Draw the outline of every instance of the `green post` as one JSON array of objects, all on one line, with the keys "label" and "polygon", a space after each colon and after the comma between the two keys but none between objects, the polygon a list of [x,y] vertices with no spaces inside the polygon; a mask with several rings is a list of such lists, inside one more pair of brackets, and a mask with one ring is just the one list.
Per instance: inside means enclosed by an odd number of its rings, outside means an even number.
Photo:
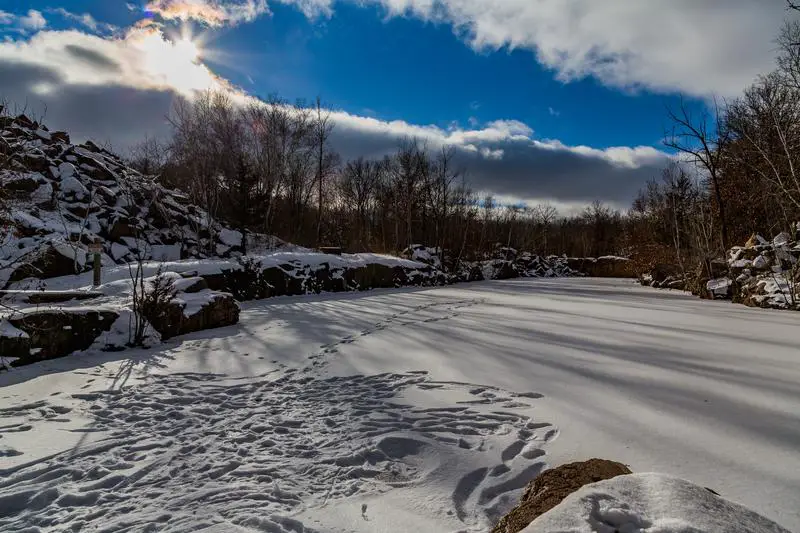
[{"label": "green post", "polygon": [[90,250],[93,255],[93,286],[96,287],[101,285],[101,260],[102,244],[100,239],[96,239],[94,243],[90,246]]}]

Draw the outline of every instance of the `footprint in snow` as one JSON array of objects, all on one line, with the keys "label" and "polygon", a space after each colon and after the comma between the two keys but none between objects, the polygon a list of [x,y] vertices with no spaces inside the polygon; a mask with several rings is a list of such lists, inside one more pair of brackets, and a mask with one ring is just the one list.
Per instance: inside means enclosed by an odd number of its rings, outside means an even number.
[{"label": "footprint in snow", "polygon": [[[455,515],[470,527],[484,527],[491,510],[524,486],[543,464],[529,462],[545,454],[533,433],[542,423],[531,420],[529,412],[516,407],[500,412],[492,401],[514,397],[513,393],[482,385],[431,381],[425,371],[368,376],[324,377],[290,369],[276,379],[266,377],[232,383],[214,375],[171,374],[131,388],[122,393],[85,393],[72,396],[90,403],[91,431],[104,432],[104,438],[8,473],[0,469],[0,494],[51,494],[36,504],[0,511],[0,530],[14,530],[45,522],[58,529],[65,524],[82,523],[85,530],[99,528],[141,530],[151,526],[154,517],[163,516],[162,528],[188,530],[201,525],[199,517],[208,517],[212,523],[242,525],[269,516],[268,531],[300,531],[303,524],[289,526],[275,518],[288,516],[304,507],[320,506],[334,500],[369,495],[420,482],[440,465],[439,460],[477,462],[496,465],[463,477],[451,498]],[[39,409],[57,409],[44,402],[0,410],[0,423],[3,416],[25,416]],[[488,405],[460,404],[455,398],[475,398],[485,393]],[[1,426],[0,431],[29,431],[30,423]],[[405,398],[427,396],[424,408],[411,405]],[[553,439],[557,432],[551,427],[543,440]],[[508,444],[510,433],[520,437]],[[163,513],[180,508],[180,513]]]}]

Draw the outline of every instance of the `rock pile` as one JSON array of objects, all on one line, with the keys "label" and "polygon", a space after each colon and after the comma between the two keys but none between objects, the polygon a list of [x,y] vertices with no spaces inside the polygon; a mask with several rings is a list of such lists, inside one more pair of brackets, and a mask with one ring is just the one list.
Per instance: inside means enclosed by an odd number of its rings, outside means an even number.
[{"label": "rock pile", "polygon": [[731,288],[734,301],[753,307],[788,309],[800,309],[800,253],[800,243],[788,233],[781,233],[770,242],[759,235],[754,235],[743,247],[735,247],[730,250],[728,260],[730,276],[715,281],[719,284],[728,284]]},{"label": "rock pile", "polygon": [[[426,247],[422,245],[413,245],[402,252],[404,257],[423,263],[437,269],[448,271],[445,275],[448,283],[511,279],[523,277],[539,278],[544,277],[571,277],[583,275],[581,271],[572,267],[572,260],[559,256],[551,256],[545,257],[527,252],[521,252],[511,247],[497,246],[491,256],[483,260],[477,261],[462,261],[453,269],[449,271],[442,265],[457,263],[451,258],[444,258],[441,250],[437,248]],[[580,260],[588,263],[595,260]]]},{"label": "rock pile", "polygon": [[102,242],[104,264],[121,264],[138,258],[173,260],[191,258],[235,256],[241,252],[242,234],[211,219],[205,211],[192,204],[184,194],[164,187],[127,166],[119,157],[91,142],[79,145],[72,144],[68,134],[50,130],[22,115],[17,117],[0,116],[0,187],[6,194],[9,207],[7,215],[14,229],[0,245],[0,288],[25,278],[49,278],[77,273],[88,269],[86,257],[88,245],[98,239]]}]

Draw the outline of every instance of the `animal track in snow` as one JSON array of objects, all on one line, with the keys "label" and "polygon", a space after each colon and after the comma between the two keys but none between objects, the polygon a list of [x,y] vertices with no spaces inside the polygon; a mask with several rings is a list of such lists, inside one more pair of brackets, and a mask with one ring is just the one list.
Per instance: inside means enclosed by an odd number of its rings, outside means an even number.
[{"label": "animal track in snow", "polygon": [[[348,335],[335,342],[320,346],[320,351],[310,356],[312,367],[318,367],[325,364],[323,358],[328,355],[338,353],[338,348],[345,345],[354,343],[360,338],[391,328],[433,323],[451,319],[459,316],[461,309],[477,305],[484,302],[485,298],[474,298],[476,299],[455,300],[440,302],[435,302],[414,307],[408,310],[393,314],[386,318],[377,322],[370,327],[364,329],[356,335]],[[444,310],[444,314],[433,316],[421,316],[424,312]]]},{"label": "animal track in snow", "polygon": [[[456,515],[470,526],[486,522],[486,510],[523,485],[544,464],[529,461],[543,454],[535,439],[534,421],[520,409],[496,410],[516,394],[491,387],[431,381],[424,372],[324,378],[300,371],[287,371],[282,377],[239,380],[204,374],[171,374],[115,394],[82,394],[93,422],[91,430],[106,432],[106,438],[33,464],[0,471],[0,531],[18,531],[27,528],[66,530],[126,530],[193,531],[207,526],[233,529],[235,525],[273,532],[311,531],[291,516],[307,507],[322,506],[333,500],[382,492],[419,482],[440,466],[436,458],[478,454],[487,467],[464,476],[451,497]],[[53,408],[46,401],[15,408],[14,416]],[[453,395],[483,399],[488,391],[490,404],[453,404]],[[425,408],[409,405],[404,397],[431,397]]]}]

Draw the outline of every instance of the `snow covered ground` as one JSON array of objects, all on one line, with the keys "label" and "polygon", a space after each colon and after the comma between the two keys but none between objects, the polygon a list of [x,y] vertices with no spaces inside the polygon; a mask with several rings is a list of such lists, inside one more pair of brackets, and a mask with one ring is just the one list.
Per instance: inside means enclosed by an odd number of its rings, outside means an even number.
[{"label": "snow covered ground", "polygon": [[800,530],[800,384],[799,315],[699,300],[691,296],[641,287],[628,281],[575,278],[498,281],[432,289],[414,289],[273,299],[245,304],[240,325],[187,336],[153,350],[73,356],[0,373],[0,531],[120,530],[301,532],[481,531],[517,501],[522,486],[546,465],[601,456],[629,464],[635,472],[660,471],[707,486],[792,530]]}]

